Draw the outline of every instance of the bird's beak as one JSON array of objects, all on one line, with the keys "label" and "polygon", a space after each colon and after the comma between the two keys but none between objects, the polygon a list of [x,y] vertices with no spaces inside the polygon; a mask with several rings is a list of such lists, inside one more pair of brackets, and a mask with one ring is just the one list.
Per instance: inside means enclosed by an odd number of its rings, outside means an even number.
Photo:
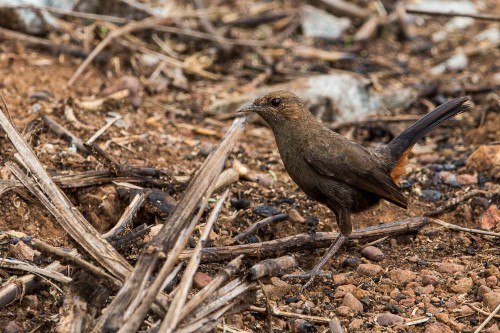
[{"label": "bird's beak", "polygon": [[261,106],[255,105],[254,103],[250,103],[239,108],[236,112],[239,113],[258,112],[263,110],[264,108]]}]

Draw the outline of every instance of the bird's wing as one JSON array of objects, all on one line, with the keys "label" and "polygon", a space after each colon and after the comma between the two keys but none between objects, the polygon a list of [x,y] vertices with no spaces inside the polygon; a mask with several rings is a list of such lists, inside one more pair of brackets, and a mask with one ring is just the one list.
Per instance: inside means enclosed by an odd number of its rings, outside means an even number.
[{"label": "bird's wing", "polygon": [[317,172],[329,178],[331,178],[339,182],[343,182],[362,190],[374,193],[391,202],[406,209],[407,207],[407,202],[405,197],[401,193],[398,187],[387,172],[380,167],[376,159],[367,149],[360,145],[348,140],[341,136],[330,131],[327,135],[317,136],[313,140],[307,141],[303,148],[303,155],[306,162],[309,165]]}]

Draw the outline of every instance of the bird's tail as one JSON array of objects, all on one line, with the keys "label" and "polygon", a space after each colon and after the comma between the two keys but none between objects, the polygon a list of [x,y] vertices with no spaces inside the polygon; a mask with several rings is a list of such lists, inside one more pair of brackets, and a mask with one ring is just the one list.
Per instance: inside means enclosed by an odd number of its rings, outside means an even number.
[{"label": "bird's tail", "polygon": [[391,141],[387,146],[390,155],[390,159],[393,164],[391,175],[394,180],[397,180],[404,172],[404,167],[406,163],[406,158],[411,149],[416,142],[428,134],[446,120],[458,114],[469,110],[471,107],[470,103],[466,103],[469,99],[469,97],[462,97],[453,99],[443,104],[424,116]]}]

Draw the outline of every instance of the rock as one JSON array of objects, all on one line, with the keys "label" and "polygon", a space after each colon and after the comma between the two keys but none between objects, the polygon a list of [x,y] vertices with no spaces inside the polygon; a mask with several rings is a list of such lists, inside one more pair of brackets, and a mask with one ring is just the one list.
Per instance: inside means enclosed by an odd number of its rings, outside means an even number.
[{"label": "rock", "polygon": [[409,270],[405,270],[395,269],[388,273],[388,277],[399,286],[404,286],[410,282],[414,281],[417,277],[416,273],[413,272]]},{"label": "rock", "polygon": [[208,274],[200,272],[196,272],[194,277],[193,280],[194,286],[199,289],[204,288],[212,279]]},{"label": "rock", "polygon": [[289,219],[291,222],[296,223],[304,223],[305,221],[304,217],[302,217],[300,213],[295,209],[290,209],[288,213]]},{"label": "rock", "polygon": [[424,333],[453,333],[452,329],[448,326],[442,323],[436,322],[429,324],[425,330]]},{"label": "rock", "polygon": [[454,173],[447,171],[442,171],[439,173],[439,177],[442,183],[446,184],[453,187],[459,187],[460,185],[458,182],[457,177]]},{"label": "rock", "polygon": [[397,324],[404,323],[404,318],[400,316],[393,314],[389,313],[385,313],[378,317],[376,320],[379,325],[387,327],[387,326],[391,326]]},{"label": "rock", "polygon": [[360,264],[357,269],[356,271],[359,275],[363,276],[374,277],[382,273],[383,269],[380,265],[372,264]]},{"label": "rock", "polygon": [[421,190],[419,197],[424,201],[431,202],[435,202],[440,200],[441,198],[441,192],[436,190],[424,189],[425,190]]},{"label": "rock", "polygon": [[370,260],[375,261],[377,262],[382,260],[384,257],[384,253],[378,248],[374,246],[368,246],[364,248],[363,248],[361,252],[361,255],[366,258]]},{"label": "rock", "polygon": [[435,264],[438,272],[449,274],[453,274],[458,272],[461,273],[465,271],[465,266],[459,264],[448,262],[443,262]]},{"label": "rock", "polygon": [[453,292],[462,294],[468,292],[472,286],[474,284],[473,283],[472,279],[466,277],[458,280],[455,285],[451,286],[451,288],[450,288]]},{"label": "rock", "polygon": [[474,2],[467,0],[425,0],[421,1],[415,2],[409,7],[412,9],[417,9],[430,11],[447,12],[453,12],[453,11],[466,13],[471,14],[477,13],[477,10],[475,6]]},{"label": "rock", "polygon": [[357,332],[362,328],[363,324],[364,323],[362,319],[358,318],[354,318],[348,326],[349,332]]},{"label": "rock", "polygon": [[[253,100],[257,97],[275,90],[286,90],[295,92],[298,96],[313,113],[323,113],[321,120],[327,122],[335,121],[340,123],[349,121],[362,119],[371,113],[386,109],[404,109],[416,100],[417,95],[416,90],[397,87],[387,88],[382,92],[378,92],[374,89],[370,89],[371,82],[365,78],[352,73],[334,73],[330,74],[317,75],[299,79],[285,83],[263,87],[249,93],[240,95],[223,100],[217,100],[208,108],[207,113],[212,114],[225,113]],[[331,110],[338,110],[332,114]]]},{"label": "rock", "polygon": [[349,307],[345,306],[339,306],[337,309],[337,315],[341,316],[342,317],[351,317],[353,316],[353,312]]},{"label": "rock", "polygon": [[500,330],[497,324],[494,324],[492,325],[488,328],[483,331],[485,333],[500,333]]},{"label": "rock", "polygon": [[357,268],[360,264],[361,261],[359,257],[352,257],[350,256],[346,258],[341,262],[341,267],[346,267]]},{"label": "rock", "polygon": [[480,218],[478,227],[485,230],[490,230],[494,229],[498,225],[500,225],[500,211],[496,205],[491,205],[486,211]]},{"label": "rock", "polygon": [[435,75],[443,74],[444,73],[448,71],[462,70],[463,69],[468,65],[468,58],[465,53],[461,52],[457,52],[457,53],[448,59],[441,63],[431,69],[431,73]]},{"label": "rock", "polygon": [[353,312],[355,314],[363,312],[363,305],[354,295],[350,293],[346,293],[343,300],[342,305],[345,306],[349,307]]},{"label": "rock", "polygon": [[298,319],[293,318],[288,321],[287,324],[288,331],[292,333],[313,333],[317,332],[317,330],[314,325],[314,324],[310,322],[303,319],[297,318]]},{"label": "rock", "polygon": [[492,291],[489,287],[485,285],[482,285],[478,287],[477,292],[477,299],[478,301],[482,301],[485,294],[489,293],[493,292]]},{"label": "rock", "polygon": [[439,283],[439,279],[437,276],[433,275],[426,275],[422,276],[422,283],[424,286],[431,285],[435,286]]},{"label": "rock", "polygon": [[352,294],[356,290],[356,286],[351,284],[347,285],[343,285],[336,288],[334,296],[335,299],[344,298],[347,293],[351,293]]},{"label": "rock", "polygon": [[21,328],[20,324],[15,321],[9,321],[5,327],[3,329],[3,333],[17,333],[22,331],[22,326]]},{"label": "rock", "polygon": [[308,37],[316,37],[335,40],[341,37],[343,32],[352,24],[348,18],[339,18],[315,7],[306,5],[302,8],[302,20],[301,24],[304,35]]},{"label": "rock", "polygon": [[332,284],[335,286],[345,285],[347,282],[347,278],[345,274],[337,274],[332,277]]},{"label": "rock", "polygon": [[478,182],[477,175],[463,174],[459,174],[461,175],[457,175],[457,179],[458,183],[462,186],[472,185],[476,185]]},{"label": "rock", "polygon": [[271,284],[269,285],[264,285],[264,288],[270,300],[277,301],[282,299],[289,293],[292,288],[292,286],[286,282],[276,277],[272,277],[271,280]]},{"label": "rock", "polygon": [[500,292],[492,292],[484,294],[483,299],[483,305],[491,311],[493,311],[500,303]]},{"label": "rock", "polygon": [[28,295],[24,297],[23,296],[22,301],[23,305],[25,305],[28,307],[29,307],[34,310],[38,308],[39,300],[38,302],[38,297],[35,295]]},{"label": "rock", "polygon": [[500,159],[500,145],[485,145],[481,146],[472,153],[469,157],[466,162],[466,166],[468,170],[487,173],[490,176],[495,177],[499,173]]},{"label": "rock", "polygon": [[420,286],[416,287],[415,290],[417,292],[421,295],[427,295],[431,294],[434,290],[434,286],[431,284],[425,286],[424,287]]},{"label": "rock", "polygon": [[498,27],[495,27],[484,30],[475,36],[475,40],[480,41],[487,40],[495,44],[500,42],[500,30]]}]

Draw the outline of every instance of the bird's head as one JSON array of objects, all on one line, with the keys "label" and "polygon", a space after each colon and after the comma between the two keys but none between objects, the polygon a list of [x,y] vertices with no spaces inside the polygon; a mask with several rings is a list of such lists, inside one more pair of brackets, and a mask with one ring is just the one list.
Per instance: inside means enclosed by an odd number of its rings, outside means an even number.
[{"label": "bird's head", "polygon": [[255,99],[253,103],[244,106],[237,110],[237,113],[254,112],[260,115],[272,128],[282,123],[287,122],[295,122],[307,119],[312,115],[295,94],[287,91],[274,91]]}]

